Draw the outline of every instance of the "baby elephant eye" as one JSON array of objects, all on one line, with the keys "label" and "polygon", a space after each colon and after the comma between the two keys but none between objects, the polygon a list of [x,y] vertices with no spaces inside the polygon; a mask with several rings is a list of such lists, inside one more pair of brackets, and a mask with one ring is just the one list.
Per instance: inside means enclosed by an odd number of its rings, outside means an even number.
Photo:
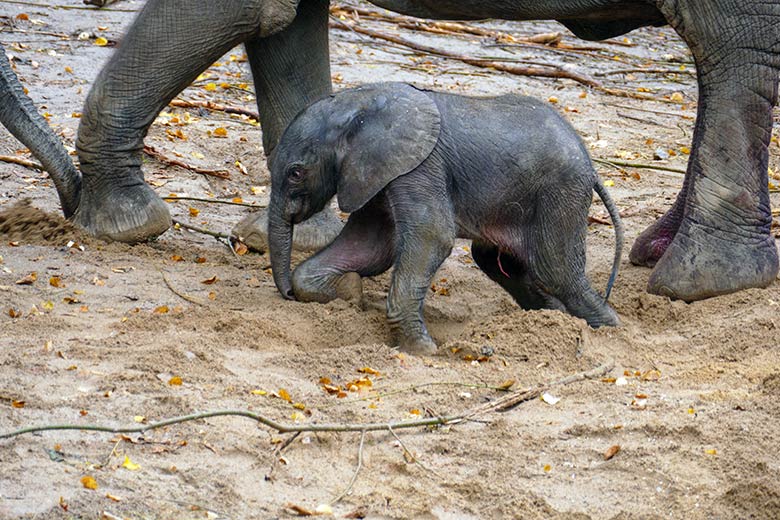
[{"label": "baby elephant eye", "polygon": [[298,181],[304,178],[305,172],[300,166],[296,166],[288,169],[288,176],[289,180]]}]

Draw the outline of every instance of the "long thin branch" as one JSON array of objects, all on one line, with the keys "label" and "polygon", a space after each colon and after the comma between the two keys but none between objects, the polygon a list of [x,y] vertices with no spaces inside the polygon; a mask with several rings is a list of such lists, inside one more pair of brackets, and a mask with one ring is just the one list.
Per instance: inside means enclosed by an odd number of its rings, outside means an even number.
[{"label": "long thin branch", "polygon": [[254,208],[259,208],[261,209],[267,207],[266,205],[253,204],[241,202],[228,201],[219,199],[211,199],[194,197],[178,196],[168,196],[166,197],[161,197],[165,202],[188,201],[194,201],[215,204],[233,205]]},{"label": "long thin branch", "polygon": [[218,111],[232,114],[245,115],[257,121],[260,120],[259,114],[256,112],[238,107],[229,106],[216,103],[209,101],[204,102],[175,99],[169,103],[170,106],[182,108],[200,108],[212,111]]},{"label": "long thin branch", "polygon": [[164,271],[161,271],[162,277],[166,285],[173,293],[186,301],[202,306],[206,304],[199,299],[182,292],[176,289],[172,284]]},{"label": "long thin branch", "polygon": [[348,423],[292,424],[279,422],[260,414],[243,410],[218,410],[196,413],[167,419],[139,426],[114,427],[97,425],[47,425],[28,427],[6,433],[0,434],[0,439],[10,438],[24,434],[44,431],[67,430],[90,431],[113,433],[140,433],[176,424],[220,416],[236,416],[250,419],[266,426],[280,433],[305,432],[356,432],[386,430],[391,428],[395,430],[440,425],[454,424],[478,415],[493,411],[503,411],[538,397],[552,387],[566,385],[583,380],[601,377],[613,369],[615,363],[609,362],[591,370],[571,375],[559,380],[531,389],[526,389],[514,392],[493,401],[458,414],[414,420],[377,423]]},{"label": "long thin branch", "polygon": [[175,166],[183,168],[199,174],[225,179],[230,179],[230,173],[226,170],[212,170],[200,168],[166,156],[150,145],[145,145],[144,148],[145,153],[162,163],[169,166]]},{"label": "long thin branch", "polygon": [[410,48],[420,52],[460,61],[477,67],[497,70],[520,76],[545,77],[563,79],[571,79],[577,82],[593,88],[602,88],[600,84],[592,79],[576,73],[552,66],[548,68],[538,67],[526,67],[508,64],[459,54],[414,42],[401,37],[369,29],[356,24],[348,24],[341,21],[333,21],[330,26],[336,29],[355,32]]},{"label": "long thin branch", "polygon": [[647,169],[672,172],[682,174],[686,174],[686,170],[667,166],[649,164],[645,163],[639,163],[615,160],[610,160],[593,158],[593,161],[599,163],[619,167],[628,167],[640,169]]},{"label": "long thin branch", "polygon": [[[60,5],[55,5],[44,3],[39,3],[17,0],[0,0],[1,3],[21,5],[29,7],[37,7],[53,9],[76,10],[83,10],[94,11],[96,8],[80,6]],[[105,8],[101,8],[102,11],[137,13],[141,9],[125,9]]]},{"label": "long thin branch", "polygon": [[353,475],[348,485],[343,492],[333,499],[330,503],[330,505],[334,505],[351,492],[355,482],[362,467],[363,455],[363,450],[366,433],[366,430],[362,430],[361,435],[360,442],[358,450],[358,459],[357,466]]},{"label": "long thin branch", "polygon": [[230,236],[226,234],[209,230],[204,228],[196,227],[174,219],[172,220],[173,224],[185,229],[214,237],[213,238],[230,240]]}]

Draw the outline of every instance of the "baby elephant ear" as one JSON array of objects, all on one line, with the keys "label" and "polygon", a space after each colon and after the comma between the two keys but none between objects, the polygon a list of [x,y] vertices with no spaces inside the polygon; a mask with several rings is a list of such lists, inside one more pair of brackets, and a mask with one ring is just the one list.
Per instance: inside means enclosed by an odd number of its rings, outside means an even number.
[{"label": "baby elephant ear", "polygon": [[336,150],[340,160],[340,175],[337,188],[339,205],[342,211],[350,213],[359,209],[393,180],[415,169],[431,154],[438,140],[440,129],[440,113],[433,99],[426,93],[406,84],[384,84],[375,86],[359,88],[337,94],[334,105],[342,105],[341,114],[350,113],[342,128],[341,143]]}]

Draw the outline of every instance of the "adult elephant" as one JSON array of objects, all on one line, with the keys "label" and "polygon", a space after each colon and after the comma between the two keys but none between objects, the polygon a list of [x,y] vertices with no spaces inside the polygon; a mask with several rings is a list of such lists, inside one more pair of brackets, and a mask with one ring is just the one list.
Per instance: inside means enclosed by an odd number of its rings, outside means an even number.
[{"label": "adult elephant", "polygon": [[[580,38],[595,40],[610,38],[642,26],[670,24],[690,47],[698,68],[699,102],[692,151],[684,184],[671,210],[639,237],[630,255],[633,263],[656,267],[649,278],[648,291],[690,301],[771,283],[778,271],[778,253],[770,232],[771,218],[767,181],[768,149],[780,67],[780,0],[372,0],[375,5],[408,15],[437,19],[559,20]],[[141,161],[142,140],[158,112],[205,69],[236,44],[245,43],[254,78],[266,152],[270,155],[288,121],[304,106],[331,91],[328,46],[328,0],[149,0],[95,83],[85,104],[77,145],[83,173],[83,187],[75,221],[97,235],[123,241],[145,240],[163,232],[171,225],[167,207],[142,180]]]}]

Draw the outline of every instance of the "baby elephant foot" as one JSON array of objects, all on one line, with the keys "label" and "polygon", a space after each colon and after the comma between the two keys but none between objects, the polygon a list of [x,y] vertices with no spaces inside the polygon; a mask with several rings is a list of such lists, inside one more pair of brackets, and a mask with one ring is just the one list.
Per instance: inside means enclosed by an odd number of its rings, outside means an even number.
[{"label": "baby elephant foot", "polygon": [[[334,240],[342,230],[344,224],[331,208],[327,208],[304,222],[294,226],[292,249],[299,251],[317,251],[323,248]],[[241,220],[232,230],[232,236],[238,238],[250,248],[255,251],[263,253],[268,249],[268,211],[264,209],[248,215]]]},{"label": "baby elephant foot", "polygon": [[437,345],[427,334],[423,336],[411,337],[400,337],[398,348],[403,352],[415,355],[434,355],[437,351]]},{"label": "baby elephant foot", "polygon": [[303,302],[312,302],[325,303],[337,299],[362,303],[362,280],[359,274],[354,272],[349,272],[342,275],[334,275],[317,272],[314,268],[304,263],[296,269],[293,275],[293,290],[296,300]]}]

